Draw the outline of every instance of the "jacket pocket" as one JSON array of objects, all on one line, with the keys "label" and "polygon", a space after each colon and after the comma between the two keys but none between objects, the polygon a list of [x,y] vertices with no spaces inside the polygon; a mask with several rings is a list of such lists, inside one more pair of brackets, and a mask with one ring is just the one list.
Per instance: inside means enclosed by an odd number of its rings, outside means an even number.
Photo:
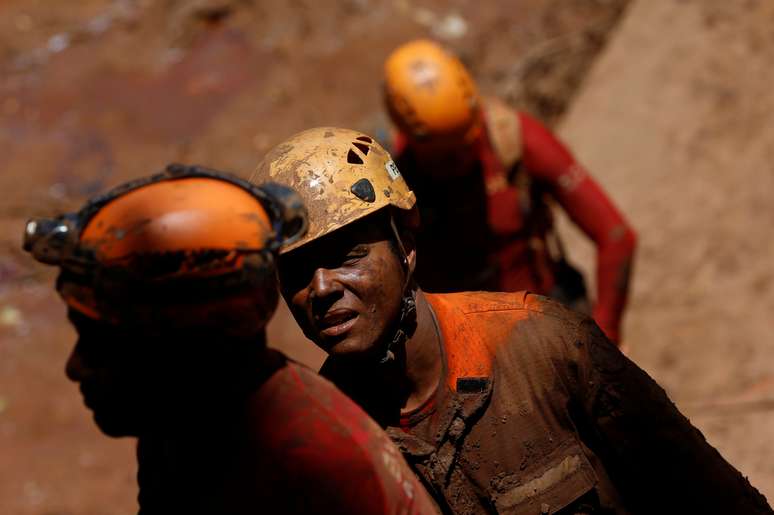
[{"label": "jacket pocket", "polygon": [[597,483],[596,474],[578,444],[574,440],[561,446],[544,459],[536,466],[528,466],[523,473],[511,474],[498,481],[492,499],[499,513],[516,514],[552,514],[558,512],[591,491]]}]

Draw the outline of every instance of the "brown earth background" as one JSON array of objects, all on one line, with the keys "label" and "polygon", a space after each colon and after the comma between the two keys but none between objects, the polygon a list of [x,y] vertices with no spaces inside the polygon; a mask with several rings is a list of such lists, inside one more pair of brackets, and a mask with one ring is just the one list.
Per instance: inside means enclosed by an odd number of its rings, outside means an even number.
[{"label": "brown earth background", "polygon": [[[624,337],[631,357],[658,379],[715,446],[770,498],[774,497],[774,452],[769,440],[774,431],[774,319],[774,241],[774,88],[774,4],[767,0],[516,0],[510,1],[236,0],[6,0],[0,4],[0,390],[0,514],[115,515],[136,512],[133,441],[106,439],[93,425],[75,386],[65,379],[62,369],[75,337],[52,290],[53,272],[30,261],[19,249],[25,218],[77,208],[88,196],[131,178],[157,171],[170,161],[204,164],[248,175],[268,148],[296,131],[319,125],[345,126],[378,133],[384,122],[380,101],[381,61],[396,44],[421,35],[440,39],[459,53],[477,76],[482,90],[502,96],[554,126],[629,217],[641,237]],[[273,344],[314,367],[321,354],[301,336],[284,308],[269,327]],[[564,218],[560,222],[573,258],[593,278],[593,248]]]}]

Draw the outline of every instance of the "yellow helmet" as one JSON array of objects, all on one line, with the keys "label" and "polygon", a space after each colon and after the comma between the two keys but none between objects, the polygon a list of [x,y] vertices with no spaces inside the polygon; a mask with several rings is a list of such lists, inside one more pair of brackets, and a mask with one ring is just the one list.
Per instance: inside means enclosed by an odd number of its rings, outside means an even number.
[{"label": "yellow helmet", "polygon": [[273,182],[293,188],[301,197],[309,213],[309,227],[305,236],[281,249],[280,254],[287,252],[332,232],[361,218],[389,206],[408,212],[414,212],[415,198],[388,152],[371,137],[357,131],[330,127],[322,127],[307,130],[297,134],[272,149],[263,159],[249,179],[254,184]]},{"label": "yellow helmet", "polygon": [[455,141],[472,141],[480,132],[480,102],[476,86],[471,76],[457,57],[443,49],[440,45],[429,40],[420,39],[404,44],[393,51],[387,59],[384,66],[385,79],[384,92],[387,109],[395,125],[410,138],[417,141],[439,139],[447,139]]}]

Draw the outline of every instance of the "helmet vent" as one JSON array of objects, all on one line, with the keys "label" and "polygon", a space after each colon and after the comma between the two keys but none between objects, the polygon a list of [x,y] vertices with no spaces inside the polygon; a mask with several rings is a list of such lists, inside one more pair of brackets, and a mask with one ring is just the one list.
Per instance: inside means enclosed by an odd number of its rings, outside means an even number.
[{"label": "helmet vent", "polygon": [[371,182],[367,179],[363,178],[354,183],[351,188],[351,192],[357,197],[361,200],[367,202],[371,203],[376,200],[375,191]]},{"label": "helmet vent", "polygon": [[367,155],[370,150],[370,146],[363,143],[355,142],[352,143],[355,147],[362,151],[364,155]]},{"label": "helmet vent", "polygon": [[359,137],[355,138],[356,140],[365,142],[370,144],[373,143],[373,139],[367,136],[357,136]]},{"label": "helmet vent", "polygon": [[347,162],[351,164],[363,164],[364,162],[363,160],[354,150],[350,149],[347,155]]}]

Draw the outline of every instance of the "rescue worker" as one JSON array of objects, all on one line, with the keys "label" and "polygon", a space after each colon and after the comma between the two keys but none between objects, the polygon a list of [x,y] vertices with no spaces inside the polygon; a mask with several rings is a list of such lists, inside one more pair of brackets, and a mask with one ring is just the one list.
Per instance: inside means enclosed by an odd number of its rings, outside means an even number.
[{"label": "rescue worker", "polygon": [[[420,284],[429,291],[442,292],[474,290],[503,291],[528,290],[550,296],[584,312],[593,312],[593,318],[611,340],[620,343],[622,314],[624,310],[635,247],[635,233],[599,185],[545,126],[524,112],[517,112],[496,98],[481,98],[469,73],[456,57],[430,40],[416,40],[400,46],[386,59],[384,96],[388,112],[397,130],[393,144],[395,161],[419,200],[422,224],[416,240],[423,257],[416,270]],[[597,246],[597,267],[596,301],[592,311],[582,275],[568,262],[553,223],[549,202],[556,202]],[[461,267],[468,271],[464,275],[456,272]]]},{"label": "rescue worker", "polygon": [[305,229],[306,213],[296,194],[276,185],[255,186],[227,174],[196,167],[173,165],[160,174],[128,183],[88,202],[79,212],[50,220],[32,220],[27,224],[25,248],[39,261],[61,267],[56,287],[68,307],[68,316],[79,335],[66,367],[69,378],[77,382],[99,428],[109,436],[138,436],[140,514],[325,513],[378,514],[435,513],[434,505],[391,441],[365,413],[327,381],[266,346],[265,327],[278,301],[274,261],[278,245],[298,239]]},{"label": "rescue worker", "polygon": [[422,291],[412,276],[421,256],[412,235],[417,223],[415,197],[387,152],[369,136],[345,129],[317,128],[297,134],[270,151],[251,176],[253,182],[274,181],[296,189],[311,212],[307,234],[279,251],[280,290],[305,334],[329,355],[321,371],[385,427],[445,513],[585,513],[772,513],[763,496],[711,446],[670,401],[662,389],[605,337],[593,320],[544,297],[526,292],[429,294]]}]

